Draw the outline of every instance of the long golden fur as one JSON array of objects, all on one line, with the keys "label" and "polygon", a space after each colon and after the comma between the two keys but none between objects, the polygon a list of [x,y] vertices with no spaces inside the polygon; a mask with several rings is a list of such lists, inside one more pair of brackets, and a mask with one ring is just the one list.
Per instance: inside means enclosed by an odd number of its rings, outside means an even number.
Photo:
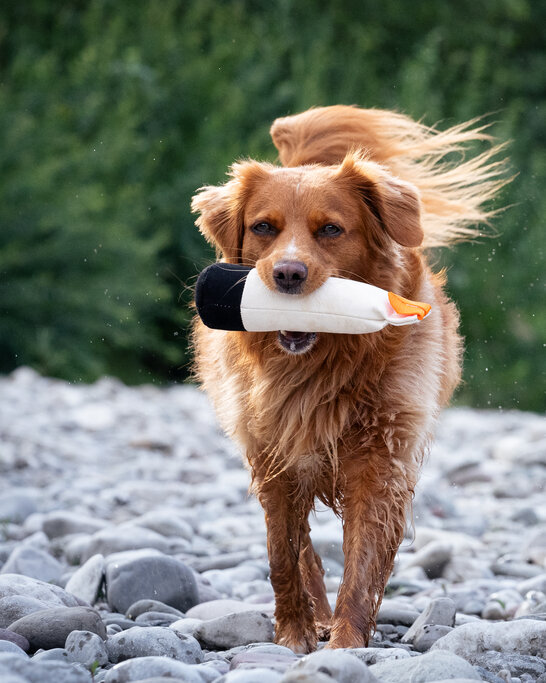
[{"label": "long golden fur", "polygon": [[[279,264],[303,263],[308,273],[297,293],[310,293],[331,276],[353,278],[432,305],[432,314],[419,325],[391,328],[367,335],[322,334],[303,339],[303,353],[290,353],[277,333],[227,332],[207,329],[196,319],[194,333],[197,375],[212,399],[223,427],[243,447],[252,475],[253,487],[265,511],[272,585],[276,596],[276,641],[301,653],[315,649],[318,637],[330,635],[329,647],[360,647],[367,643],[404,528],[420,466],[437,415],[460,380],[461,343],[456,309],[442,291],[443,278],[428,269],[425,250],[473,235],[472,226],[490,218],[481,205],[501,187],[501,163],[494,160],[497,147],[459,164],[445,162],[474,140],[489,140],[486,130],[472,122],[439,132],[392,112],[335,105],[276,120],[271,131],[283,167],[248,160],[234,165],[226,185],[202,188],[192,201],[198,226],[226,262],[255,265],[265,283],[272,288],[280,286],[275,274]],[[332,507],[343,517],[345,566],[334,615],[327,601],[320,559],[313,549],[307,519],[316,497]]]}]

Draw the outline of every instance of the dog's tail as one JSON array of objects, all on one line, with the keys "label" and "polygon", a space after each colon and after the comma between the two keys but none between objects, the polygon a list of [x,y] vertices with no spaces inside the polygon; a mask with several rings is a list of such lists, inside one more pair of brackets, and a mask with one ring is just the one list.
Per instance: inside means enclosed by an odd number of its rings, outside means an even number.
[{"label": "dog's tail", "polygon": [[[422,224],[425,235],[423,247],[445,246],[461,240],[472,238],[481,234],[475,226],[488,223],[496,211],[487,208],[490,201],[507,182],[505,160],[498,157],[505,145],[495,145],[486,125],[476,119],[441,131],[414,121],[405,115],[387,111],[340,105],[313,109],[300,114],[278,119],[272,125],[271,134],[282,164],[290,167],[308,164],[339,164],[352,151],[363,150],[369,159],[383,165],[400,178],[413,184],[420,192],[422,207]],[[487,150],[469,158],[464,156],[476,143],[488,144]]]}]

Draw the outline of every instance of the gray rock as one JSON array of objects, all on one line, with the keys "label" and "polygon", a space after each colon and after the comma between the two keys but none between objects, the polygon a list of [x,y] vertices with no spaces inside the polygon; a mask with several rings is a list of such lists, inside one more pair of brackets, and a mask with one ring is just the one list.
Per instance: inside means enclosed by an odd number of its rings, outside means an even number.
[{"label": "gray rock", "polygon": [[67,592],[61,588],[30,577],[17,574],[0,574],[0,599],[6,597],[17,595],[21,595],[39,600],[48,606],[57,606],[64,605],[68,607],[73,607],[84,604],[81,600]]},{"label": "gray rock", "polygon": [[238,654],[251,652],[254,653],[261,653],[277,655],[286,655],[296,659],[300,656],[294,654],[292,650],[284,646],[272,643],[262,643],[258,642],[245,645],[237,646],[222,652],[222,657],[229,661],[230,661]]},{"label": "gray rock", "polygon": [[325,674],[338,683],[352,683],[355,681],[362,683],[371,682],[376,680],[370,672],[371,670],[361,661],[347,652],[339,650],[320,650],[304,657],[291,667],[290,673],[303,673],[311,675],[315,675],[321,673]]},{"label": "gray rock", "polygon": [[62,510],[48,513],[43,517],[42,528],[46,535],[51,539],[78,533],[92,534],[106,527],[107,523],[105,521],[67,511]]},{"label": "gray rock", "polygon": [[546,566],[546,528],[543,527],[532,534],[525,545],[522,552],[525,559],[535,563],[536,565]]},{"label": "gray rock", "polygon": [[456,614],[455,603],[449,598],[437,598],[430,601],[426,608],[415,621],[402,638],[402,643],[409,643],[414,645],[414,649],[420,652],[424,652],[430,648],[434,642],[448,633],[454,627]]},{"label": "gray rock", "polygon": [[106,639],[106,628],[99,615],[94,609],[87,607],[62,607],[60,608],[50,608],[27,615],[10,625],[10,630],[23,636],[29,641],[31,649],[35,650],[40,648],[49,649],[57,647],[64,647],[66,639],[73,630],[90,631]]},{"label": "gray rock", "polygon": [[71,661],[78,662],[88,669],[96,663],[100,666],[105,666],[108,662],[108,654],[104,640],[96,634],[89,631],[74,630],[68,636],[65,644],[65,648]]},{"label": "gray rock", "polygon": [[246,611],[228,615],[203,622],[195,631],[195,636],[207,649],[228,649],[240,645],[244,645],[255,642],[269,642],[273,640],[274,633],[271,621],[266,615],[258,611]]},{"label": "gray rock", "polygon": [[196,604],[198,599],[196,582],[192,570],[175,558],[164,556],[151,556],[136,560],[107,565],[106,575],[107,597],[110,607],[114,610],[124,612],[135,602],[142,599],[155,599],[184,612]]},{"label": "gray rock", "polygon": [[224,616],[231,614],[247,611],[256,611],[256,605],[250,604],[239,600],[225,599],[218,599],[201,603],[194,606],[187,610],[186,617],[194,619],[209,620]]},{"label": "gray rock", "polygon": [[105,565],[104,555],[98,554],[89,558],[70,578],[65,586],[65,590],[91,605],[97,600],[100,588],[104,579]]},{"label": "gray rock", "polygon": [[406,559],[399,569],[404,570],[408,568],[418,566],[423,568],[428,578],[432,579],[441,577],[445,567],[452,558],[453,550],[453,544],[437,540],[438,541],[432,541],[411,556]]},{"label": "gray rock", "polygon": [[58,647],[46,650],[40,650],[33,655],[32,660],[33,662],[56,661],[62,661],[66,662],[70,661],[68,653],[66,649]]},{"label": "gray rock", "polygon": [[172,614],[168,614],[164,612],[147,612],[138,616],[135,620],[135,624],[141,627],[159,626],[166,627],[179,620],[178,616]]},{"label": "gray rock", "polygon": [[147,513],[134,520],[134,523],[140,526],[154,531],[163,536],[182,538],[186,540],[192,540],[194,534],[191,525],[184,519],[178,515],[176,510],[164,511],[156,510]]},{"label": "gray rock", "polygon": [[30,546],[20,545],[15,548],[2,568],[0,574],[20,574],[46,582],[57,582],[60,578],[63,572],[63,566],[47,552]]},{"label": "gray rock", "polygon": [[185,635],[179,635],[169,628],[155,627],[142,628],[134,627],[108,638],[107,644],[106,644],[110,661],[116,663],[136,657],[159,656],[168,657],[189,664],[195,664],[203,661],[203,654],[198,642],[193,637]]},{"label": "gray rock", "polygon": [[137,601],[130,606],[126,612],[125,616],[130,619],[134,619],[143,614],[149,612],[163,613],[176,616],[178,618],[183,618],[184,614],[179,610],[158,600],[147,599],[143,599]]},{"label": "gray rock", "polygon": [[202,624],[204,620],[189,618],[184,618],[176,621],[170,624],[169,628],[173,630],[178,634],[186,635],[190,635],[194,637],[197,630]]},{"label": "gray rock", "polygon": [[492,651],[488,651],[479,654],[479,664],[484,668],[494,673],[498,674],[504,670],[508,670],[512,676],[519,677],[523,674],[530,674],[535,679],[546,671],[545,660],[540,657]]},{"label": "gray rock", "polygon": [[8,676],[18,676],[26,683],[48,683],[52,682],[59,683],[92,683],[91,673],[78,664],[58,661],[34,661],[34,659],[24,659],[17,655],[3,654],[0,658],[0,680],[4,683],[9,680]]},{"label": "gray rock", "polygon": [[523,601],[521,594],[515,589],[508,588],[496,591],[490,595],[482,611],[482,618],[492,620],[507,619],[513,617]]},{"label": "gray rock", "polygon": [[448,652],[430,652],[423,655],[404,660],[387,660],[371,666],[369,670],[383,683],[399,683],[403,681],[412,681],[412,683],[424,683],[454,679],[481,680],[480,674],[463,658]]},{"label": "gray rock", "polygon": [[27,639],[20,635],[13,632],[8,629],[0,628],[0,642],[4,641],[8,641],[16,645],[26,653],[30,649],[30,645]]},{"label": "gray rock", "polygon": [[530,619],[521,619],[516,621],[492,623],[480,621],[463,625],[458,627],[435,643],[432,647],[432,651],[443,650],[465,657],[471,663],[480,664],[481,660],[480,655],[486,651],[491,650],[505,653],[546,657],[546,622]]},{"label": "gray rock", "polygon": [[410,605],[402,604],[398,604],[393,601],[388,600],[384,600],[380,607],[377,617],[377,624],[391,624],[396,626],[400,625],[405,626],[411,626],[419,616],[419,612],[413,609]]},{"label": "gray rock", "polygon": [[104,679],[104,683],[128,683],[134,681],[141,681],[149,678],[160,677],[172,679],[177,679],[186,683],[203,683],[203,678],[195,666],[190,665],[169,658],[158,656],[146,656],[125,661],[118,664],[108,671]]},{"label": "gray rock", "polygon": [[0,599],[0,628],[5,628],[22,617],[34,612],[48,608],[47,604],[35,598],[29,597],[22,595],[15,595],[6,597]]},{"label": "gray rock", "polygon": [[363,648],[356,648],[347,650],[347,653],[358,658],[362,662],[369,666],[385,660],[409,659],[411,655],[409,653],[406,649],[394,647],[390,648],[367,647]]},{"label": "gray rock", "polygon": [[200,557],[194,558],[190,561],[188,563],[194,570],[201,573],[213,569],[225,569],[237,566],[247,559],[248,559],[248,553],[244,551],[237,551],[239,552],[225,553],[209,557]]},{"label": "gray rock", "polygon": [[257,668],[249,670],[241,669],[234,670],[215,680],[215,683],[277,683],[282,680],[284,680],[282,673],[265,668]]},{"label": "gray rock", "polygon": [[523,597],[530,591],[540,591],[546,593],[546,573],[541,573],[541,574],[523,581],[517,585],[517,589]]},{"label": "gray rock", "polygon": [[25,659],[28,659],[26,652],[13,642],[4,639],[0,639],[0,653],[5,653],[14,654],[19,656]]},{"label": "gray rock", "polygon": [[[332,683],[332,679],[330,676],[320,672],[313,672],[311,673],[303,671],[298,672],[296,671],[288,671],[280,680],[281,683]],[[370,680],[376,680],[375,678]]]},{"label": "gray rock", "polygon": [[251,651],[247,651],[234,656],[231,661],[231,669],[248,669],[265,668],[276,671],[283,672],[293,665],[297,658],[293,653],[290,655],[266,653]]},{"label": "gray rock", "polygon": [[26,492],[23,488],[18,490],[7,492],[0,494],[0,521],[18,523],[24,522],[26,518],[37,511],[36,500],[36,494],[30,491]]},{"label": "gray rock", "polygon": [[163,536],[149,529],[132,525],[116,527],[108,527],[94,534],[82,552],[82,560],[86,560],[93,555],[100,554],[106,556],[118,552],[139,549],[156,549],[162,553],[177,552],[177,541],[170,542]]}]

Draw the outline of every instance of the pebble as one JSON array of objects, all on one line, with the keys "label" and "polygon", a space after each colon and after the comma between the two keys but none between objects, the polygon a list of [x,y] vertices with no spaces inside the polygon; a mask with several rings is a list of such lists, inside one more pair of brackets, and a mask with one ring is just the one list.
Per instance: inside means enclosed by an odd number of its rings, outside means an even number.
[{"label": "pebble", "polygon": [[91,534],[107,527],[107,522],[103,520],[99,520],[85,515],[80,515],[69,511],[59,510],[45,515],[42,522],[42,529],[49,539],[66,536],[71,534],[82,533]]},{"label": "pebble", "polygon": [[28,656],[23,649],[22,649],[17,645],[13,642],[4,639],[0,639],[0,653],[6,653],[15,654],[20,656],[26,659]]},{"label": "pebble", "polygon": [[[375,681],[374,677],[370,674],[371,670],[362,661],[345,651],[337,650],[322,650],[309,654],[292,666],[292,674],[303,673],[314,677],[317,673],[322,673],[329,677],[337,683],[352,683],[356,681],[363,683],[371,682]],[[294,678],[290,680],[298,680]]]},{"label": "pebble", "polygon": [[470,663],[463,658],[450,652],[430,652],[417,657],[400,660],[386,660],[369,667],[369,671],[383,683],[399,683],[403,681],[413,681],[423,683],[427,681],[439,681],[454,679],[483,680],[479,674]]},{"label": "pebble", "polygon": [[0,628],[0,642],[8,641],[16,645],[26,653],[30,648],[30,644],[28,640],[24,637],[8,629]]},{"label": "pebble", "polygon": [[[546,623],[546,459],[546,417],[538,415],[459,408],[444,411],[416,493],[413,526],[402,544],[369,648],[334,652],[322,649],[310,656],[329,660],[322,671],[296,667],[306,659],[272,643],[274,602],[269,578],[263,510],[248,492],[249,476],[235,447],[219,432],[206,397],[190,385],[127,387],[117,380],[103,379],[91,385],[63,383],[23,368],[0,380],[1,475],[7,489],[0,494],[0,519],[4,520],[0,545],[0,647],[0,681],[8,683],[91,681],[89,669],[95,664],[94,683],[174,679],[210,683],[218,681],[332,683],[333,677],[350,680],[353,667],[359,668],[358,680],[444,680],[447,675],[496,683],[546,681],[543,628]],[[341,522],[320,503],[310,521],[315,547],[322,557],[329,600],[334,603],[343,571]],[[39,624],[31,642],[8,627],[51,609],[59,610],[59,629],[55,621]],[[90,609],[92,624],[71,621],[71,613]],[[46,634],[60,630],[56,640],[45,641]],[[469,627],[479,629],[458,643]]]},{"label": "pebble", "polygon": [[258,611],[252,610],[227,615],[203,622],[195,631],[195,636],[202,645],[208,649],[227,649],[237,646],[257,642],[267,642],[273,640],[274,632],[271,620],[268,616]]},{"label": "pebble", "polygon": [[155,599],[184,612],[196,604],[198,599],[197,586],[192,570],[178,559],[164,555],[156,555],[123,562],[112,562],[107,565],[106,572],[106,587],[108,603],[111,609],[124,612],[135,602],[142,599]]},{"label": "pebble", "polygon": [[13,551],[0,571],[3,574],[20,574],[46,582],[50,582],[57,583],[63,572],[63,565],[45,551],[29,546],[17,546]]},{"label": "pebble", "polygon": [[33,598],[41,602],[48,607],[63,605],[70,607],[81,605],[82,601],[59,587],[46,583],[43,581],[17,574],[0,574],[0,599],[13,596],[23,596]]},{"label": "pebble", "polygon": [[17,676],[25,683],[48,683],[52,682],[59,683],[93,683],[91,673],[79,664],[59,661],[37,661],[22,658],[18,655],[6,654],[0,654],[0,679],[3,683],[7,683],[9,676]]},{"label": "pebble", "polygon": [[146,599],[141,599],[132,604],[127,610],[125,616],[129,619],[135,619],[143,614],[152,612],[157,613],[161,613],[175,616],[178,618],[183,618],[184,614],[179,610],[158,600]]},{"label": "pebble", "polygon": [[95,633],[105,640],[106,636],[106,628],[97,611],[91,608],[82,607],[60,608],[48,608],[25,616],[11,624],[9,628],[16,633],[23,636],[29,641],[31,650],[42,648],[47,649],[64,646],[67,637],[73,630],[85,630]]},{"label": "pebble", "polygon": [[81,600],[93,605],[98,597],[100,589],[104,579],[105,571],[105,563],[104,556],[100,554],[96,554],[91,557],[78,569],[74,572],[68,581],[65,586],[65,590]]},{"label": "pebble", "polygon": [[[220,678],[216,679],[218,683],[277,683],[280,681],[289,680],[285,677],[283,677],[281,673],[275,670],[264,668],[263,667],[250,670],[241,670],[241,669],[230,671]],[[331,683],[332,679],[328,677],[328,681]],[[319,683],[321,682],[317,679],[314,679]]]},{"label": "pebble", "polygon": [[18,523],[22,523],[33,513],[37,512],[36,499],[36,492],[27,490],[21,488],[17,491],[7,492],[0,494],[0,520],[8,522]]},{"label": "pebble", "polygon": [[98,666],[105,666],[109,661],[107,648],[104,640],[97,634],[89,631],[75,630],[68,635],[65,644],[65,649],[70,660],[75,662],[79,662],[88,669],[96,663]]},{"label": "pebble", "polygon": [[247,611],[251,611],[256,609],[255,605],[238,600],[226,599],[218,599],[220,600],[207,601],[190,608],[186,613],[186,617],[203,620],[209,620],[235,613]]},{"label": "pebble", "polygon": [[546,622],[532,619],[520,619],[515,621],[491,623],[482,621],[466,624],[458,627],[432,645],[432,650],[443,650],[463,656],[470,662],[481,665],[483,651],[495,651],[507,654],[514,654],[534,656],[546,658]]},{"label": "pebble", "polygon": [[417,618],[402,638],[400,642],[412,644],[415,650],[419,652],[424,652],[430,649],[433,643],[451,631],[455,623],[456,611],[455,605],[452,599],[447,598],[438,598],[431,600],[425,609]]},{"label": "pebble", "polygon": [[196,639],[191,636],[179,634],[169,628],[157,627],[151,627],[143,628],[136,626],[109,637],[106,644],[109,661],[116,663],[136,657],[155,656],[165,656],[189,664],[195,664],[203,661],[203,653]]},{"label": "pebble", "polygon": [[171,679],[177,679],[189,683],[203,683],[203,678],[196,667],[184,663],[167,657],[159,656],[142,656],[119,663],[110,669],[104,678],[104,683],[128,683],[134,681],[141,681],[149,678],[160,677]]},{"label": "pebble", "polygon": [[5,628],[17,620],[27,615],[47,608],[47,604],[35,598],[29,597],[22,595],[15,595],[6,597],[0,599],[0,628]]}]

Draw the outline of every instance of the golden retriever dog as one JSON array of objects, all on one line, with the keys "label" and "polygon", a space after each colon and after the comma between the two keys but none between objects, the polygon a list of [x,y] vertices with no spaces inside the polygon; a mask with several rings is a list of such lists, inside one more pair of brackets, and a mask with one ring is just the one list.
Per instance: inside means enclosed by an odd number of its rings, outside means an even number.
[{"label": "golden retriever dog", "polygon": [[[481,207],[502,186],[501,163],[492,158],[499,148],[492,148],[467,161],[461,152],[470,143],[490,139],[484,128],[468,122],[441,132],[393,112],[334,105],[275,120],[271,132],[282,166],[249,160],[233,164],[227,184],[201,188],[192,201],[199,229],[225,262],[255,266],[267,286],[288,296],[309,294],[332,276],[364,282],[432,305],[432,313],[418,325],[392,327],[362,335],[304,333],[293,330],[260,333],[211,330],[196,319],[194,333],[197,376],[214,403],[222,427],[242,446],[252,475],[253,489],[265,511],[270,576],[276,599],[275,618],[276,642],[303,654],[315,650],[318,638],[330,637],[328,648],[352,648],[366,646],[401,541],[420,468],[436,418],[460,380],[461,350],[456,306],[443,293],[444,276],[433,273],[427,263],[427,250],[476,234],[471,226],[488,220],[490,213]],[[321,560],[312,547],[308,517],[316,498],[334,509],[343,521],[344,573],[333,614],[326,595]]]}]

